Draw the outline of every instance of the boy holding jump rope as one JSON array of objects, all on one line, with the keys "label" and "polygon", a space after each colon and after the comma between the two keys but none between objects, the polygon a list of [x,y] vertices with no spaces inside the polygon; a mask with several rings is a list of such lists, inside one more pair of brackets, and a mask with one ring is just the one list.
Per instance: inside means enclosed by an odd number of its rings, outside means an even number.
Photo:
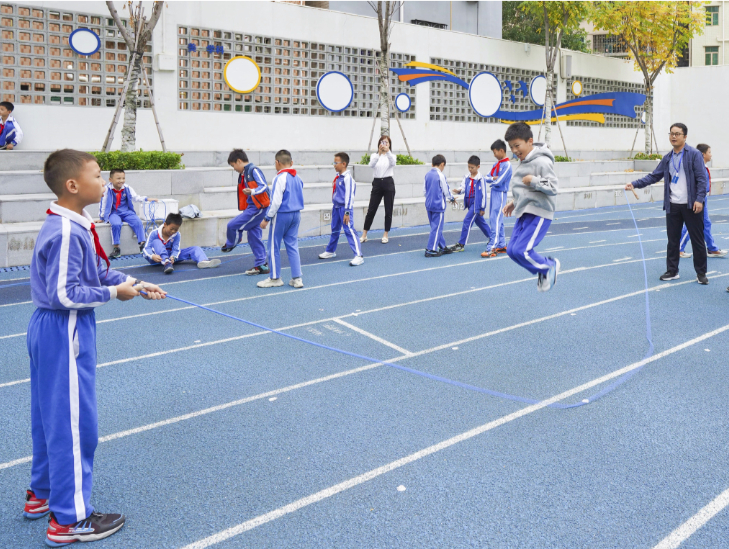
[{"label": "boy holding jump rope", "polygon": [[513,199],[507,203],[503,210],[504,215],[517,217],[507,249],[507,253],[511,259],[532,273],[538,275],[538,290],[545,293],[554,286],[560,265],[559,260],[549,257],[543,257],[534,250],[546,234],[552,221],[556,205],[557,185],[557,178],[554,172],[554,155],[544,143],[533,143],[533,134],[528,124],[520,122],[509,126],[504,137],[512,151],[520,161],[512,179],[512,191]]},{"label": "boy holding jump rope", "polygon": [[33,453],[30,486],[27,490],[24,517],[33,520],[50,514],[45,543],[53,547],[102,539],[112,535],[124,525],[124,515],[98,513],[90,503],[94,454],[98,441],[97,409],[95,381],[96,367],[96,330],[94,309],[114,299],[126,301],[140,295],[140,288],[146,291],[145,299],[163,299],[167,294],[157,286],[143,283],[109,268],[109,261],[99,241],[92,218],[84,211],[85,207],[99,202],[106,188],[96,158],[84,152],[66,149],[53,152],[44,163],[44,179],[58,199],[50,205],[47,217],[38,235],[31,263],[31,295],[36,309],[31,318],[27,332],[31,377],[31,414]]}]

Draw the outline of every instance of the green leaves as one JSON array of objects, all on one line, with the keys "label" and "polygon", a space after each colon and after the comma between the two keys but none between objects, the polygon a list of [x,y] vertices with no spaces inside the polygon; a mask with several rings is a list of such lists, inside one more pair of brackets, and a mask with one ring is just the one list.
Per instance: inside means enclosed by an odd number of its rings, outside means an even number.
[{"label": "green leaves", "polygon": [[89,152],[95,157],[102,171],[108,171],[112,169],[137,170],[159,170],[184,169],[184,165],[181,164],[182,155],[177,153],[156,151],[141,151],[123,152],[119,151],[103,152]]},{"label": "green leaves", "polygon": [[[542,2],[504,1],[502,5],[502,37],[507,40],[542,45],[546,42],[543,35],[544,27],[544,18]],[[562,30],[562,48],[590,53],[586,40],[587,33],[577,25],[570,21],[569,28]],[[587,4],[584,2],[568,2],[565,4]]]},{"label": "green leaves", "polygon": [[652,154],[642,153],[644,152],[637,152],[633,158],[635,160],[660,160],[662,159],[662,155],[656,153]]},{"label": "green leaves", "polygon": [[423,165],[423,162],[408,155],[403,155],[399,154],[395,156],[397,160],[397,165]]}]

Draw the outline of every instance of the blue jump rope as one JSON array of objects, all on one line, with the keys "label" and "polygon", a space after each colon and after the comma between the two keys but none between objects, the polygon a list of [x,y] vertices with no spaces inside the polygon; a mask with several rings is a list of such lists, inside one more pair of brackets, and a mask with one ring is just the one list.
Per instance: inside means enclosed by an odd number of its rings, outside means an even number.
[{"label": "blue jump rope", "polygon": [[[452,385],[460,388],[509,400],[529,404],[537,404],[540,400],[513,395],[479,387],[390,362],[379,360],[363,355],[325,345],[276,330],[190,301],[167,294],[170,299],[214,313],[230,319],[316,347],[373,363],[384,365],[432,380]],[[649,348],[643,360],[653,355],[654,349],[652,341],[648,289],[647,269],[645,263],[645,257],[639,230],[632,208],[624,191],[626,201],[636,228],[643,262],[645,294],[646,336]],[[622,376],[609,386],[577,403],[569,404],[553,403],[548,406],[555,408],[564,409],[580,407],[593,402],[611,392],[634,376],[644,366],[640,366]]]}]

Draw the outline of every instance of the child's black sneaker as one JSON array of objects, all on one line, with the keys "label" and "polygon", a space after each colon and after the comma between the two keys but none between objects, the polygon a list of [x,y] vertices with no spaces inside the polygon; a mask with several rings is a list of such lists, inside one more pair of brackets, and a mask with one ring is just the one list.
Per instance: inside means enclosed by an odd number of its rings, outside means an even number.
[{"label": "child's black sneaker", "polygon": [[114,246],[111,254],[109,254],[108,258],[111,259],[115,259],[119,257],[120,257],[121,253],[120,248],[119,246]]},{"label": "child's black sneaker", "polygon": [[146,244],[146,241],[143,241],[139,243],[139,248],[140,252],[143,252],[144,248]]},{"label": "child's black sneaker", "polygon": [[709,282],[708,279],[705,274],[697,274],[697,282],[702,285],[708,285]]},{"label": "child's black sneaker", "polygon": [[426,248],[425,253],[425,257],[439,257],[443,254],[442,253],[441,251],[427,250]]},{"label": "child's black sneaker", "polygon": [[23,515],[30,520],[35,520],[44,517],[50,513],[48,499],[39,499],[32,490],[27,490]]},{"label": "child's black sneaker", "polygon": [[460,252],[464,251],[465,247],[465,246],[459,243],[456,244],[450,247],[451,252],[454,253]]},{"label": "child's black sneaker", "polygon": [[221,252],[227,253],[228,252],[232,251],[235,247],[236,246],[231,246],[229,247],[225,245],[222,247],[221,248]]},{"label": "child's black sneaker", "polygon": [[171,262],[167,264],[164,269],[164,274],[168,275],[173,273],[174,269],[174,267],[172,263]]},{"label": "child's black sneaker", "polygon": [[453,252],[450,248],[446,247],[440,247],[439,250],[442,255],[445,255],[453,253]]},{"label": "child's black sneaker", "polygon": [[94,512],[90,516],[83,520],[69,525],[61,525],[56,521],[55,516],[51,512],[45,543],[51,547],[61,547],[76,542],[90,542],[100,540],[110,536],[118,531],[125,524],[125,516],[120,514],[105,514]]}]

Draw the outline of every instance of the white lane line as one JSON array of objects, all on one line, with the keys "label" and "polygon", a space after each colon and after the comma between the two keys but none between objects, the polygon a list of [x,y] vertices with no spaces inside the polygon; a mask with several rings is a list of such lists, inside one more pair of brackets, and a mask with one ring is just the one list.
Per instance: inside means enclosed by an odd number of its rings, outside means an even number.
[{"label": "white lane line", "polygon": [[[374,309],[292,325],[276,329],[282,331],[307,326],[349,317],[354,317],[370,313],[374,313],[436,300],[445,299],[475,292],[503,287],[524,282],[533,282],[534,278],[530,277],[492,285],[442,295],[434,296],[397,304],[393,304]],[[177,348],[171,349],[133,357],[97,364],[97,369],[110,365],[121,364],[165,355],[188,350],[235,341],[255,336],[271,333],[267,331],[259,331],[248,334]],[[580,267],[559,272],[562,275],[613,266],[615,263],[587,267]],[[26,378],[0,384],[0,388],[7,387],[29,382],[30,378]],[[641,259],[620,263],[620,265],[642,261]],[[673,284],[673,286],[686,284],[694,281],[693,280]],[[663,288],[665,284],[657,288]],[[184,307],[186,309],[195,307]],[[650,261],[654,259],[646,259]]]},{"label": "white lane line", "polygon": [[588,243],[590,244],[594,244],[599,243],[606,242],[606,240],[600,240],[596,241],[592,241]]},{"label": "white lane line", "polygon": [[24,301],[26,302],[21,302],[6,304],[0,305],[0,307],[8,307],[21,305],[30,304],[33,302],[31,301]]},{"label": "white lane line", "polygon": [[586,226],[585,227],[573,228],[573,230],[580,230],[587,229],[590,227]]},{"label": "white lane line", "polygon": [[654,549],[676,549],[687,539],[703,526],[717,514],[726,508],[729,504],[729,489],[727,489],[671,533],[654,547]]},{"label": "white lane line", "polygon": [[615,263],[622,262],[632,259],[631,257],[623,257],[625,258],[616,259],[611,262]]},{"label": "white lane line", "polygon": [[548,406],[622,375],[677,352],[729,329],[729,324],[720,328],[662,352],[647,359],[642,360],[573,388],[533,405],[531,405],[470,430],[430,446],[384,465],[278,508],[193,543],[187,545],[182,549],[203,549],[217,544],[303,508],[331,497],[397,469],[511,422],[540,410]]},{"label": "white lane line", "polygon": [[405,349],[378,336],[353,325],[344,321],[340,317],[332,320],[333,321],[371,339],[391,348],[399,352],[403,355],[409,355],[413,354],[413,353]]},{"label": "white lane line", "polygon": [[637,233],[634,235],[630,235],[626,237],[630,238],[636,238],[640,236],[643,236],[642,233]]},{"label": "white lane line", "polygon": [[615,223],[607,223],[606,226],[617,225],[621,224],[619,223],[621,222],[617,222]]}]

